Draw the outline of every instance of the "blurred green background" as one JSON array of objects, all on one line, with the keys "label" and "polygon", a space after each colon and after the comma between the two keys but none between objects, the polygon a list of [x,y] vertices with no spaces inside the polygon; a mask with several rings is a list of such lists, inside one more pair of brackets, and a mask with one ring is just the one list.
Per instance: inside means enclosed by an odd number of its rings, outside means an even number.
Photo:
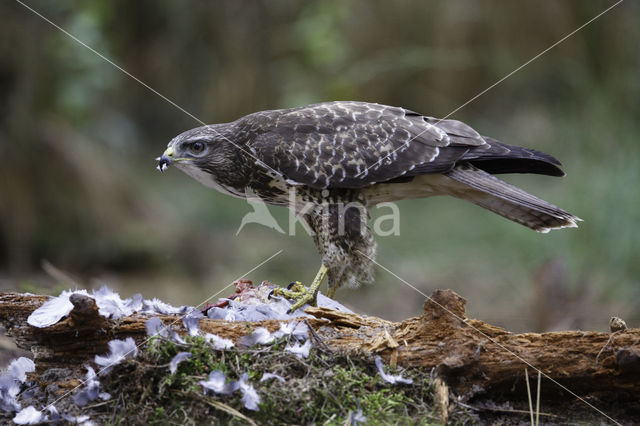
[{"label": "blurred green background", "polygon": [[[173,168],[161,176],[154,163],[172,137],[198,123],[19,4],[2,1],[0,11],[0,289],[55,294],[64,288],[108,285],[126,296],[139,292],[175,304],[197,304],[282,248],[284,252],[248,276],[255,282],[311,281],[320,261],[311,240],[299,226],[295,237],[250,223],[236,236],[242,216],[253,209],[246,203],[207,189]],[[536,148],[559,157],[568,177],[513,176],[507,179],[585,219],[579,228],[539,234],[454,198],[401,201],[401,236],[378,237],[380,262],[428,295],[434,288],[452,288],[468,300],[468,314],[515,331],[575,328],[606,329],[610,315],[622,316],[633,327],[640,321],[640,190],[640,54],[640,3],[627,1],[453,115],[482,132],[508,143]],[[31,6],[200,119],[209,123],[229,121],[258,110],[290,107],[330,100],[360,100],[401,106],[441,118],[609,6],[613,1],[325,1],[115,1],[51,2],[31,0]],[[424,297],[379,268],[375,285],[338,291],[338,298],[359,312],[396,320],[420,314]],[[286,210],[271,208],[283,228],[288,227]]]}]

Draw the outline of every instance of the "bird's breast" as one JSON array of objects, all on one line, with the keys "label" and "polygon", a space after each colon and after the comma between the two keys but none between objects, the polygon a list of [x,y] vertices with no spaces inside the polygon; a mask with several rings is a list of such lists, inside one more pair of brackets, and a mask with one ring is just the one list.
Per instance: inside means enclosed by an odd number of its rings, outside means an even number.
[{"label": "bird's breast", "polygon": [[243,188],[237,188],[229,185],[225,185],[217,181],[213,175],[203,170],[198,167],[187,164],[179,165],[182,171],[205,186],[212,188],[224,194],[240,198],[246,199],[247,195]]}]

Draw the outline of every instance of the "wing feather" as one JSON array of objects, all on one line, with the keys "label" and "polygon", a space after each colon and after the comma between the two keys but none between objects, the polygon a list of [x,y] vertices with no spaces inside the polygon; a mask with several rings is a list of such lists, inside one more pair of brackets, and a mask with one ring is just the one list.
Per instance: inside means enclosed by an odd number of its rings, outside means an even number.
[{"label": "wing feather", "polygon": [[402,108],[359,102],[330,102],[292,109],[272,111],[260,115],[261,123],[259,132],[249,144],[255,154],[266,164],[279,172],[289,181],[318,188],[358,188],[408,175],[443,172],[451,169],[457,160],[471,148],[486,144],[482,136],[464,123],[454,120],[439,121]]}]

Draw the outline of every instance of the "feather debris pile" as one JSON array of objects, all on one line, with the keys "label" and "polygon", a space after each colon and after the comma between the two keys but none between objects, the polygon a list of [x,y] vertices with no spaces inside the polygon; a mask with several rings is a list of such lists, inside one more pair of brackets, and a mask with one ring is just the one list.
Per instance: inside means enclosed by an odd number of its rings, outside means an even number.
[{"label": "feather debris pile", "polygon": [[[27,381],[27,373],[35,372],[35,363],[30,359],[22,357],[15,360],[9,365],[7,373],[0,376],[0,409],[6,412],[17,412],[13,420],[15,424],[36,424],[44,422],[57,422],[63,420],[72,423],[88,426],[93,424],[87,416],[81,416],[77,417],[65,414],[60,415],[54,405],[49,405],[40,410],[31,405],[23,409],[18,399],[19,395],[24,399],[29,399],[29,391],[20,394],[23,387],[31,388],[33,384]],[[133,339],[129,338],[125,340],[114,340],[109,343],[110,352],[103,356],[96,355],[93,362],[103,367],[97,375],[93,367],[86,365],[87,373],[80,386],[75,387],[72,400],[77,406],[82,407],[99,398],[104,401],[111,399],[111,394],[104,392],[100,392],[100,383],[98,379],[98,374],[107,373],[110,368],[128,358],[134,358],[137,354],[137,348]]]},{"label": "feather debris pile", "polygon": [[[150,315],[145,324],[149,338],[157,336],[180,345],[188,345],[185,337],[163,322],[157,315],[170,315],[181,316],[182,324],[189,337],[202,337],[216,351],[228,350],[236,346],[232,340],[210,333],[203,333],[199,327],[200,320],[204,318],[251,322],[273,319],[283,321],[279,329],[273,333],[262,327],[238,339],[237,344],[241,347],[272,344],[278,339],[286,339],[287,345],[284,349],[299,358],[307,358],[312,346],[309,329],[305,323],[292,319],[311,316],[303,312],[307,305],[292,313],[288,313],[291,303],[284,298],[271,296],[274,284],[264,282],[255,287],[248,279],[235,282],[236,290],[230,297],[221,299],[214,305],[207,306],[203,311],[191,306],[174,307],[155,298],[148,300],[137,294],[130,298],[124,299],[117,293],[105,286],[97,290],[65,290],[57,297],[52,298],[31,313],[27,319],[29,325],[39,328],[51,327],[70,315],[75,306],[71,299],[73,295],[85,296],[94,300],[100,316],[109,319],[117,319],[134,315]],[[13,422],[20,424],[31,424],[64,420],[87,425],[93,424],[87,416],[60,415],[53,405],[43,406],[40,410],[33,405],[23,408],[18,400],[27,380],[26,373],[35,371],[35,364],[29,358],[19,358],[12,363],[7,374],[0,377],[0,410],[7,412],[17,412]],[[108,374],[113,367],[125,360],[136,358],[139,348],[131,337],[124,340],[116,339],[108,342],[109,353],[94,356],[95,367],[85,364],[86,374],[80,385],[72,391],[72,400],[80,408],[95,400],[108,401],[112,396],[100,390],[99,376]],[[229,394],[240,390],[245,409],[258,410],[260,395],[250,383],[248,373],[240,374],[238,380],[227,382],[223,372],[212,372],[208,380],[200,381],[204,393]],[[317,305],[349,313],[352,311],[319,293]],[[169,364],[169,373],[174,374],[178,371],[180,363],[188,360],[193,354],[185,351],[177,354]],[[275,380],[285,382],[285,378],[273,373],[264,373],[260,381]]]},{"label": "feather debris pile", "polygon": [[[281,320],[289,320],[301,317],[314,317],[303,311],[310,305],[305,305],[292,313],[287,313],[292,305],[286,298],[272,295],[275,285],[265,281],[255,287],[249,280],[239,280],[234,283],[236,287],[235,293],[228,298],[220,298],[217,304],[206,306],[204,310],[210,319],[219,319],[229,321],[245,321],[254,322],[272,319]],[[317,301],[317,306],[348,313],[353,313],[352,311],[334,300],[318,292]]]},{"label": "feather debris pile", "polygon": [[[196,419],[205,423],[213,411],[220,411],[222,418],[243,418],[237,408],[242,404],[237,394],[222,403],[203,396],[198,382],[215,370],[222,370],[230,381],[238,381],[246,371],[263,400],[254,419],[272,416],[274,406],[280,418],[295,423],[344,418],[346,406],[356,419],[361,408],[365,417],[375,414],[370,407],[357,405],[362,400],[351,392],[351,379],[359,383],[374,382],[374,388],[365,386],[362,391],[378,398],[381,391],[389,398],[388,422],[396,416],[429,416],[432,408],[424,397],[425,393],[433,393],[429,386],[432,371],[447,378],[446,386],[460,398],[486,398],[521,383],[521,371],[517,363],[506,363],[501,353],[481,350],[486,343],[486,336],[469,333],[469,326],[482,330],[511,350],[524,354],[527,359],[544,359],[552,352],[557,362],[550,366],[549,375],[569,380],[585,395],[594,395],[609,392],[624,401],[638,383],[638,329],[627,329],[613,333],[573,331],[517,334],[466,316],[464,299],[450,290],[436,290],[425,302],[423,315],[399,323],[321,308],[306,309],[317,318],[303,321],[312,328],[315,346],[307,360],[299,360],[294,356],[283,356],[284,346],[293,340],[268,343],[268,347],[255,347],[260,342],[269,342],[283,321],[268,320],[254,325],[201,318],[197,323],[202,336],[192,338],[182,326],[192,322],[179,316],[159,315],[155,327],[147,327],[162,335],[140,352],[137,359],[114,369],[105,382],[104,389],[119,397],[87,405],[80,413],[70,397],[56,404],[57,411],[91,416],[102,423],[114,409],[126,410],[127,414],[143,423],[157,415],[152,407],[164,407],[176,400],[188,405],[194,416],[182,411],[170,413],[165,417],[178,421]],[[145,322],[156,315],[146,314],[113,320],[102,317],[93,298],[75,293],[68,298],[74,307],[66,320],[47,329],[35,329],[27,324],[27,317],[46,301],[45,297],[28,294],[0,293],[0,321],[21,349],[35,348],[39,372],[26,375],[30,383],[0,380],[3,405],[13,411],[0,413],[0,422],[9,422],[15,415],[11,398],[22,408],[47,406],[86,373],[78,370],[84,360],[89,360],[112,339],[134,337],[138,343],[145,338]],[[373,369],[368,354],[379,354],[388,359],[395,365],[416,367],[410,373],[414,383],[388,394],[385,367],[379,372]],[[170,360],[187,346],[193,357],[176,363],[175,377],[169,376]],[[239,346],[230,354],[209,348],[229,337],[228,346]],[[310,402],[332,410],[300,412],[294,408]],[[245,343],[255,346],[245,349],[238,342],[254,328],[266,327]],[[229,306],[242,300],[243,293],[221,300],[216,307]],[[39,414],[32,409],[27,409],[16,419],[22,422]],[[146,404],[119,399],[146,395]],[[626,409],[619,411],[621,419],[632,415]],[[405,411],[407,396],[415,408]],[[53,418],[52,406],[41,414]],[[340,398],[329,401],[326,391]],[[445,312],[453,312],[458,319],[454,320]],[[270,375],[277,373],[285,382]],[[37,378],[39,386],[30,386]],[[402,413],[394,407],[404,407]],[[598,391],[592,387],[596,380]]]},{"label": "feather debris pile", "polygon": [[[239,339],[238,345],[242,347],[249,347],[257,345],[269,345],[278,339],[287,338],[294,341],[285,347],[285,351],[293,353],[298,357],[308,358],[311,346],[309,327],[304,323],[297,320],[280,324],[280,329],[272,333],[264,327],[260,327]],[[288,308],[288,302],[274,301],[275,308],[256,304],[261,299],[255,295],[263,293],[267,286],[255,288],[247,286],[245,281],[243,285],[244,293],[239,293],[242,301],[230,299],[224,300],[220,303],[224,308],[219,306],[207,308],[208,316],[212,311],[216,315],[223,310],[232,312],[232,317],[237,321],[246,321],[250,318],[254,318],[259,311],[259,316],[270,316],[278,319],[282,318]],[[211,371],[208,380],[199,381],[204,393],[210,392],[223,395],[229,395],[239,390],[242,395],[242,401],[246,409],[256,411],[261,400],[256,390],[249,382],[249,377],[247,373],[242,374],[239,380],[227,382],[225,374],[220,371]],[[190,311],[181,318],[187,334],[192,337],[202,336],[216,350],[224,350],[232,348],[234,344],[231,340],[209,333],[202,333],[199,327],[199,321],[205,316],[199,311]],[[157,317],[152,317],[146,323],[147,330],[150,337],[159,335],[175,342],[184,344],[184,340],[176,334],[170,334]],[[172,374],[176,372],[180,363],[190,358],[192,354],[188,352],[180,352],[174,356],[170,363],[170,370]],[[277,374],[261,379],[275,378],[280,381],[286,380]],[[254,293],[247,297],[247,291]],[[261,306],[262,310],[253,309]]]},{"label": "feather debris pile", "polygon": [[[0,410],[7,412],[17,412],[12,420],[16,424],[37,424],[45,422],[57,422],[63,420],[73,424],[80,424],[86,426],[92,425],[88,418],[77,418],[73,416],[65,415],[60,416],[53,404],[39,410],[32,405],[23,408],[18,399],[30,400],[30,389],[34,384],[28,380],[27,373],[35,372],[35,363],[30,359],[23,356],[11,362],[5,374],[0,375]],[[95,378],[95,373],[92,368],[88,367],[91,371],[87,373],[87,388],[91,388],[90,392],[83,389],[79,394],[79,399],[86,398],[94,399],[98,397],[109,399],[110,395],[103,393],[98,393],[99,383]],[[27,389],[20,394],[23,388]],[[92,396],[95,391],[95,397]]]},{"label": "feather debris pile", "polygon": [[32,360],[24,357],[13,360],[9,365],[7,373],[0,376],[0,408],[4,411],[17,411],[22,408],[17,399],[22,384],[26,382],[27,378],[26,373],[35,371],[35,365]]},{"label": "feather debris pile", "polygon": [[69,315],[74,306],[69,299],[74,293],[90,297],[94,299],[99,309],[99,313],[106,318],[117,319],[135,314],[151,314],[178,315],[186,313],[190,309],[188,306],[174,307],[155,298],[144,301],[141,295],[137,294],[130,298],[123,300],[118,293],[114,292],[105,285],[98,290],[94,290],[90,293],[86,290],[65,290],[58,296],[46,302],[32,313],[27,320],[29,325],[40,328],[50,327]]},{"label": "feather debris pile", "polygon": [[[185,315],[185,321],[197,322],[202,316],[196,307],[186,306],[175,307],[155,298],[148,300],[144,299],[140,294],[136,294],[130,298],[122,299],[119,294],[111,290],[106,285],[97,290],[65,290],[58,296],[46,302],[32,313],[27,320],[28,324],[40,328],[45,328],[56,324],[70,313],[74,307],[69,298],[75,293],[93,298],[98,306],[100,315],[110,319],[117,319],[135,314],[162,315]],[[250,280],[239,280],[234,283],[236,287],[235,293],[228,298],[222,298],[214,305],[209,305],[203,310],[209,319],[221,319],[227,321],[245,321],[254,322],[271,319],[282,320],[289,320],[300,317],[313,317],[304,312],[308,305],[302,307],[291,314],[286,313],[292,305],[286,298],[270,296],[275,286],[265,281],[258,286],[253,286]],[[349,309],[335,301],[319,293],[318,298],[318,306],[336,310],[343,312],[352,313]],[[189,327],[185,322],[185,328]]]}]

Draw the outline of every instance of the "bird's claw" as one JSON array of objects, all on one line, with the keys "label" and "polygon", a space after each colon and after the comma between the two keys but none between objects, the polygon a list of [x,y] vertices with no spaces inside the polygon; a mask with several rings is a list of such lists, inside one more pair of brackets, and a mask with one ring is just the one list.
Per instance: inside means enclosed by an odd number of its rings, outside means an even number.
[{"label": "bird's claw", "polygon": [[294,303],[287,312],[290,314],[306,304],[316,305],[317,301],[317,293],[310,289],[307,289],[301,282],[297,281],[288,285],[287,289],[281,288],[275,288],[273,291],[273,295],[278,296],[283,296],[288,299],[292,299]]},{"label": "bird's claw", "polygon": [[287,287],[287,291],[288,290],[296,292],[299,292],[304,290],[304,287],[300,281],[293,281],[295,282],[291,282]]}]

